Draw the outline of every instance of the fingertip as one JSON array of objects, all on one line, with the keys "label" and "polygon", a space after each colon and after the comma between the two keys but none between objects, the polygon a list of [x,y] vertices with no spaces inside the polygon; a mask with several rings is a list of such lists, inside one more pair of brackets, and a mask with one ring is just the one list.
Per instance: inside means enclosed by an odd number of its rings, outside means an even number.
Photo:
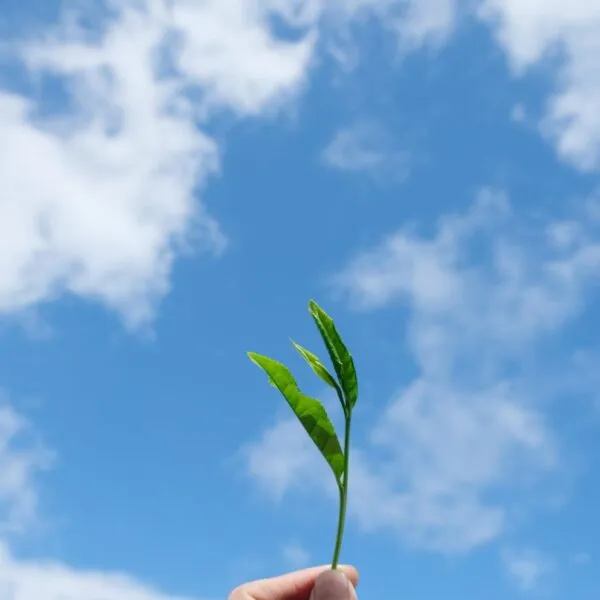
[{"label": "fingertip", "polygon": [[355,589],[358,585],[360,576],[358,570],[352,565],[339,565],[338,569],[339,568],[350,581]]},{"label": "fingertip", "polygon": [[316,578],[313,589],[310,596],[310,600],[358,600],[355,589],[358,581],[358,572],[352,567],[348,565],[333,570],[328,569],[320,573]]}]

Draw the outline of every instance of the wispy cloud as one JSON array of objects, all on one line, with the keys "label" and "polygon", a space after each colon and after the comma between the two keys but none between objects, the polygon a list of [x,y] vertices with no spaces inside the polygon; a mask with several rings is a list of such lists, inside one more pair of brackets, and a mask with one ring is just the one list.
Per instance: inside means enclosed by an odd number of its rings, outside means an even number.
[{"label": "wispy cloud", "polygon": [[[506,196],[492,190],[483,190],[467,214],[449,216],[440,220],[437,236],[429,240],[414,234],[407,228],[391,236],[377,248],[357,258],[335,278],[334,283],[340,290],[346,290],[356,308],[373,309],[393,304],[406,306],[414,312],[414,325],[411,331],[411,341],[425,370],[444,354],[448,365],[478,340],[487,340],[490,353],[513,352],[516,346],[557,330],[584,306],[585,292],[597,282],[597,267],[600,263],[600,224],[597,213],[597,199],[594,195],[582,205],[577,215],[528,226],[518,221]],[[479,348],[478,357],[486,356],[486,348]],[[443,344],[451,346],[447,355]]]},{"label": "wispy cloud", "polygon": [[27,421],[15,411],[6,397],[0,394],[0,539],[4,536],[22,533],[34,525],[39,504],[36,482],[36,475],[50,466],[53,459],[53,453],[44,447]]},{"label": "wispy cloud", "polygon": [[18,560],[12,556],[8,547],[0,542],[0,597],[7,599],[24,600],[185,600],[180,597],[169,596],[147,586],[131,577],[117,573],[107,573],[99,571],[79,571],[57,562],[44,561]]},{"label": "wispy cloud", "polygon": [[[255,116],[293,94],[302,83],[312,51],[313,37],[309,34],[296,42],[281,41],[271,33],[265,19],[277,8],[259,3],[251,10],[241,10],[238,0],[196,3],[182,0],[172,3],[158,1],[114,3],[114,14],[101,32],[91,32],[70,22],[15,45],[14,50],[33,76],[51,78],[69,94],[68,109],[54,106],[51,98],[34,100],[9,90],[0,91],[0,170],[4,201],[0,203],[0,313],[13,314],[66,293],[97,300],[121,313],[128,324],[137,326],[151,319],[157,301],[168,291],[170,272],[175,256],[191,246],[219,254],[227,240],[198,197],[209,175],[219,172],[219,151],[214,141],[201,129],[215,109],[234,111],[239,117]],[[194,104],[187,93],[196,90]]]},{"label": "wispy cloud", "polygon": [[[429,0],[422,2],[388,0],[377,3],[380,13],[385,12],[385,22],[397,32],[400,46],[406,48],[422,47],[424,43],[439,46],[451,37],[462,17],[471,12],[490,26],[500,46],[505,50],[515,75],[522,76],[539,66],[553,64],[555,87],[547,100],[544,114],[539,123],[541,134],[553,143],[562,158],[582,170],[600,170],[600,117],[596,108],[600,102],[600,66],[596,58],[600,52],[600,15],[597,2],[586,0],[576,0],[570,3],[548,2],[541,0],[479,0],[469,3],[462,3],[457,0]],[[368,0],[350,3],[354,10],[361,5],[376,11],[375,2]]]},{"label": "wispy cloud", "polygon": [[[218,254],[226,247],[226,237],[199,197],[209,177],[219,172],[220,149],[206,131],[213,115],[225,109],[240,118],[271,114],[303,90],[324,31],[343,28],[367,12],[424,43],[432,31],[447,27],[447,19],[430,21],[431,12],[412,0],[361,0],[346,2],[259,0],[249,3],[242,0],[148,0],[107,3],[110,10],[99,30],[87,30],[81,5],[65,14],[65,21],[2,48],[23,63],[34,81],[51,79],[68,100],[58,105],[52,97],[30,97],[15,89],[0,89],[0,171],[4,201],[0,203],[0,314],[15,314],[68,293],[99,302],[118,312],[131,327],[150,322],[158,302],[169,290],[172,265],[178,255],[192,247]],[[299,32],[295,40],[281,38],[270,25],[278,17]],[[440,0],[430,0],[430,8],[439,8]]]},{"label": "wispy cloud", "polygon": [[263,489],[267,493],[276,501],[280,501],[288,490],[302,480],[305,486],[323,471],[319,469],[320,461],[315,461],[315,455],[311,451],[305,452],[310,445],[307,441],[305,432],[299,427],[296,418],[291,418],[280,421],[265,431],[258,442],[250,444],[243,448],[243,454],[249,475],[255,479]]},{"label": "wispy cloud", "polygon": [[311,555],[305,548],[295,543],[284,545],[283,552],[283,556],[288,566],[294,569],[299,569],[308,566],[311,560]]},{"label": "wispy cloud", "polygon": [[[420,44],[447,24],[422,18],[416,2],[406,0],[341,2],[262,0],[248,3],[244,0],[130,0],[108,1],[108,11],[92,30],[80,2],[69,8],[57,24],[38,23],[25,38],[2,43],[3,56],[19,63],[29,83],[49,82],[60,96],[30,94],[4,78],[0,94],[0,177],[3,197],[0,203],[0,316],[28,316],[45,303],[69,294],[97,302],[117,312],[129,327],[140,327],[151,321],[162,297],[169,291],[171,271],[178,255],[194,249],[217,255],[227,248],[227,237],[202,200],[202,192],[210,177],[220,175],[220,148],[208,132],[212,117],[225,110],[240,119],[270,115],[299,95],[306,85],[323,32],[322,23],[341,28],[366,12],[376,17],[395,16],[387,22]],[[165,596],[128,577],[110,573],[78,571],[60,563],[21,561],[12,555],[7,541],[0,541],[0,588],[18,600],[80,598],[138,600],[168,600]],[[5,402],[0,405],[0,535],[24,532],[35,522],[38,505],[36,473],[49,465],[50,453],[39,445],[14,444],[27,430],[27,423]],[[272,27],[273,18],[281,19],[298,33],[294,40],[281,38]],[[282,470],[272,477],[272,487],[281,495],[290,483]],[[254,455],[254,470],[262,473],[269,456]],[[298,547],[285,550],[289,560],[307,560]]]},{"label": "wispy cloud", "polygon": [[405,152],[400,152],[384,129],[371,122],[361,122],[337,132],[322,153],[322,162],[329,167],[346,172],[367,174],[378,179],[395,181],[405,179],[408,173],[408,158]]},{"label": "wispy cloud", "polygon": [[0,397],[0,598],[6,600],[184,600],[163,594],[125,574],[73,569],[57,561],[22,560],[12,554],[10,545],[17,535],[23,540],[36,528],[40,515],[40,499],[38,491],[38,479],[41,472],[48,469],[52,464],[54,453],[44,446],[36,435],[34,428],[9,402],[7,397]]},{"label": "wispy cloud", "polygon": [[[69,20],[31,39],[13,43],[12,54],[24,62],[33,78],[52,78],[69,97],[68,109],[57,107],[52,98],[32,98],[8,87],[0,92],[0,172],[5,200],[0,206],[0,313],[13,314],[67,293],[99,301],[119,312],[131,326],[151,320],[156,304],[169,289],[171,268],[177,255],[191,246],[219,254],[226,246],[226,237],[199,198],[209,177],[219,171],[220,150],[205,129],[215,111],[229,110],[241,118],[269,114],[303,91],[325,31],[336,30],[367,12],[398,33],[400,43],[418,47],[434,39],[443,39],[452,31],[460,10],[453,0],[400,0],[340,2],[261,0],[241,8],[241,0],[212,0],[208,2],[148,0],[140,2],[111,3],[112,13],[98,33],[78,25],[80,13],[69,13]],[[479,4],[481,18],[492,24],[518,73],[538,63],[557,47],[562,53],[557,91],[550,100],[542,131],[556,142],[559,152],[583,169],[600,166],[600,123],[596,108],[600,94],[600,73],[597,62],[600,21],[594,4],[583,0],[568,4],[487,0]],[[353,170],[377,169],[386,153],[372,144],[370,133],[342,130],[325,154],[330,164]],[[278,37],[269,24],[275,15],[299,30],[295,41]]]},{"label": "wispy cloud", "polygon": [[541,124],[542,132],[555,143],[560,155],[582,169],[600,169],[600,117],[597,107],[600,102],[600,64],[597,58],[600,52],[600,13],[597,1],[577,0],[567,3],[538,0],[484,0],[480,5],[480,15],[494,26],[500,43],[506,51],[516,74],[522,74],[528,69],[548,60],[555,61],[558,71],[556,90],[548,101],[546,114]]},{"label": "wispy cloud", "polygon": [[[579,214],[545,223],[527,221],[514,213],[505,194],[485,189],[465,214],[443,217],[433,237],[419,236],[414,226],[403,228],[374,249],[354,259],[334,279],[334,285],[349,296],[354,307],[367,311],[396,304],[408,313],[408,342],[420,374],[394,396],[370,432],[370,444],[353,449],[353,485],[349,510],[367,530],[395,531],[409,543],[446,552],[461,552],[501,536],[510,513],[519,508],[520,499],[560,467],[559,443],[545,414],[550,401],[559,393],[542,353],[536,366],[522,359],[549,337],[558,334],[584,307],[600,268],[600,228],[593,199],[583,205]],[[327,473],[319,468],[319,456],[292,420],[279,423],[248,452],[253,473],[266,487],[275,486],[279,497],[297,481],[307,485],[327,486]],[[265,444],[279,434],[276,445],[267,453]]]},{"label": "wispy cloud", "polygon": [[399,37],[399,41],[402,47],[407,48],[421,47],[425,43],[434,47],[438,46],[446,40],[455,27],[459,14],[459,4],[454,0],[409,0],[404,3],[402,18],[395,23],[394,27]]},{"label": "wispy cloud", "polygon": [[[523,215],[517,217],[504,194],[485,190],[465,214],[441,218],[437,234],[428,240],[408,227],[388,238],[380,247],[355,259],[336,279],[336,285],[347,292],[357,307],[369,309],[396,304],[409,309],[408,342],[421,374],[388,407],[372,438],[393,456],[387,479],[399,489],[410,489],[408,496],[398,494],[393,510],[397,522],[406,517],[405,533],[413,540],[436,547],[468,547],[499,536],[518,496],[516,490],[560,466],[555,440],[545,412],[557,392],[543,379],[552,378],[541,351],[537,365],[523,359],[542,342],[557,334],[583,310],[597,281],[600,262],[600,223],[593,218],[597,201],[592,198],[572,217],[528,224]],[[512,498],[490,502],[489,491],[501,498],[501,490],[510,490]]]},{"label": "wispy cloud", "polygon": [[538,552],[530,550],[525,551],[505,551],[502,556],[503,563],[507,573],[510,578],[519,589],[524,592],[532,592],[537,589],[548,576],[552,573],[553,569],[550,561]]}]

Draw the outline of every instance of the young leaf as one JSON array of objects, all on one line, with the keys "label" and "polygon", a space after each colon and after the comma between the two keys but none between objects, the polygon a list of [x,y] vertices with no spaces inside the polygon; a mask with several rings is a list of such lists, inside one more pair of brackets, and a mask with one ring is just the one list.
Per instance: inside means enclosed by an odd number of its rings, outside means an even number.
[{"label": "young leaf", "polygon": [[305,348],[296,343],[292,339],[292,343],[296,349],[309,365],[314,372],[327,384],[336,390],[336,392],[342,406],[344,413],[348,410],[347,409],[342,390],[337,382],[319,358],[314,354]]},{"label": "young leaf", "polygon": [[339,389],[339,385],[319,358],[314,354],[292,340],[292,344],[299,353],[306,361],[314,372],[328,385],[337,390]]},{"label": "young leaf", "polygon": [[328,416],[324,407],[319,401],[303,394],[300,390],[290,371],[283,364],[264,356],[251,352],[247,354],[252,361],[265,371],[269,379],[285,398],[305,429],[330,466],[337,480],[340,481],[344,470],[344,456],[339,441],[332,423]]},{"label": "young leaf", "polygon": [[349,409],[351,410],[356,403],[358,395],[358,385],[356,371],[352,357],[337,331],[334,322],[328,314],[312,299],[309,304],[309,311],[313,318],[322,337],[341,385]]}]

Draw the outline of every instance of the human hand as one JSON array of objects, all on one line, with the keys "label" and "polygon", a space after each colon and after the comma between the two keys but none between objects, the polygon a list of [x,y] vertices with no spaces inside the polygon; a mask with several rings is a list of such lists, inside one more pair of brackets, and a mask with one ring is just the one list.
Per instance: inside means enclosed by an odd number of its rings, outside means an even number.
[{"label": "human hand", "polygon": [[341,566],[333,572],[327,565],[298,571],[277,577],[259,580],[241,585],[230,594],[229,600],[356,600],[355,588],[358,582],[358,572],[351,566]]}]

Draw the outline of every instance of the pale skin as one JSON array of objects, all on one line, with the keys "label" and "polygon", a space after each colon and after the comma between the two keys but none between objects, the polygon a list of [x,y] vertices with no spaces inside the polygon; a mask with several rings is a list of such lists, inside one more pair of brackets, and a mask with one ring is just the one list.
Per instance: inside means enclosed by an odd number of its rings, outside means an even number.
[{"label": "pale skin", "polygon": [[329,566],[316,567],[302,570],[271,578],[254,581],[242,585],[233,590],[229,596],[229,600],[356,600],[355,589],[358,583],[358,573],[354,567],[340,565],[336,571],[331,571]]}]

